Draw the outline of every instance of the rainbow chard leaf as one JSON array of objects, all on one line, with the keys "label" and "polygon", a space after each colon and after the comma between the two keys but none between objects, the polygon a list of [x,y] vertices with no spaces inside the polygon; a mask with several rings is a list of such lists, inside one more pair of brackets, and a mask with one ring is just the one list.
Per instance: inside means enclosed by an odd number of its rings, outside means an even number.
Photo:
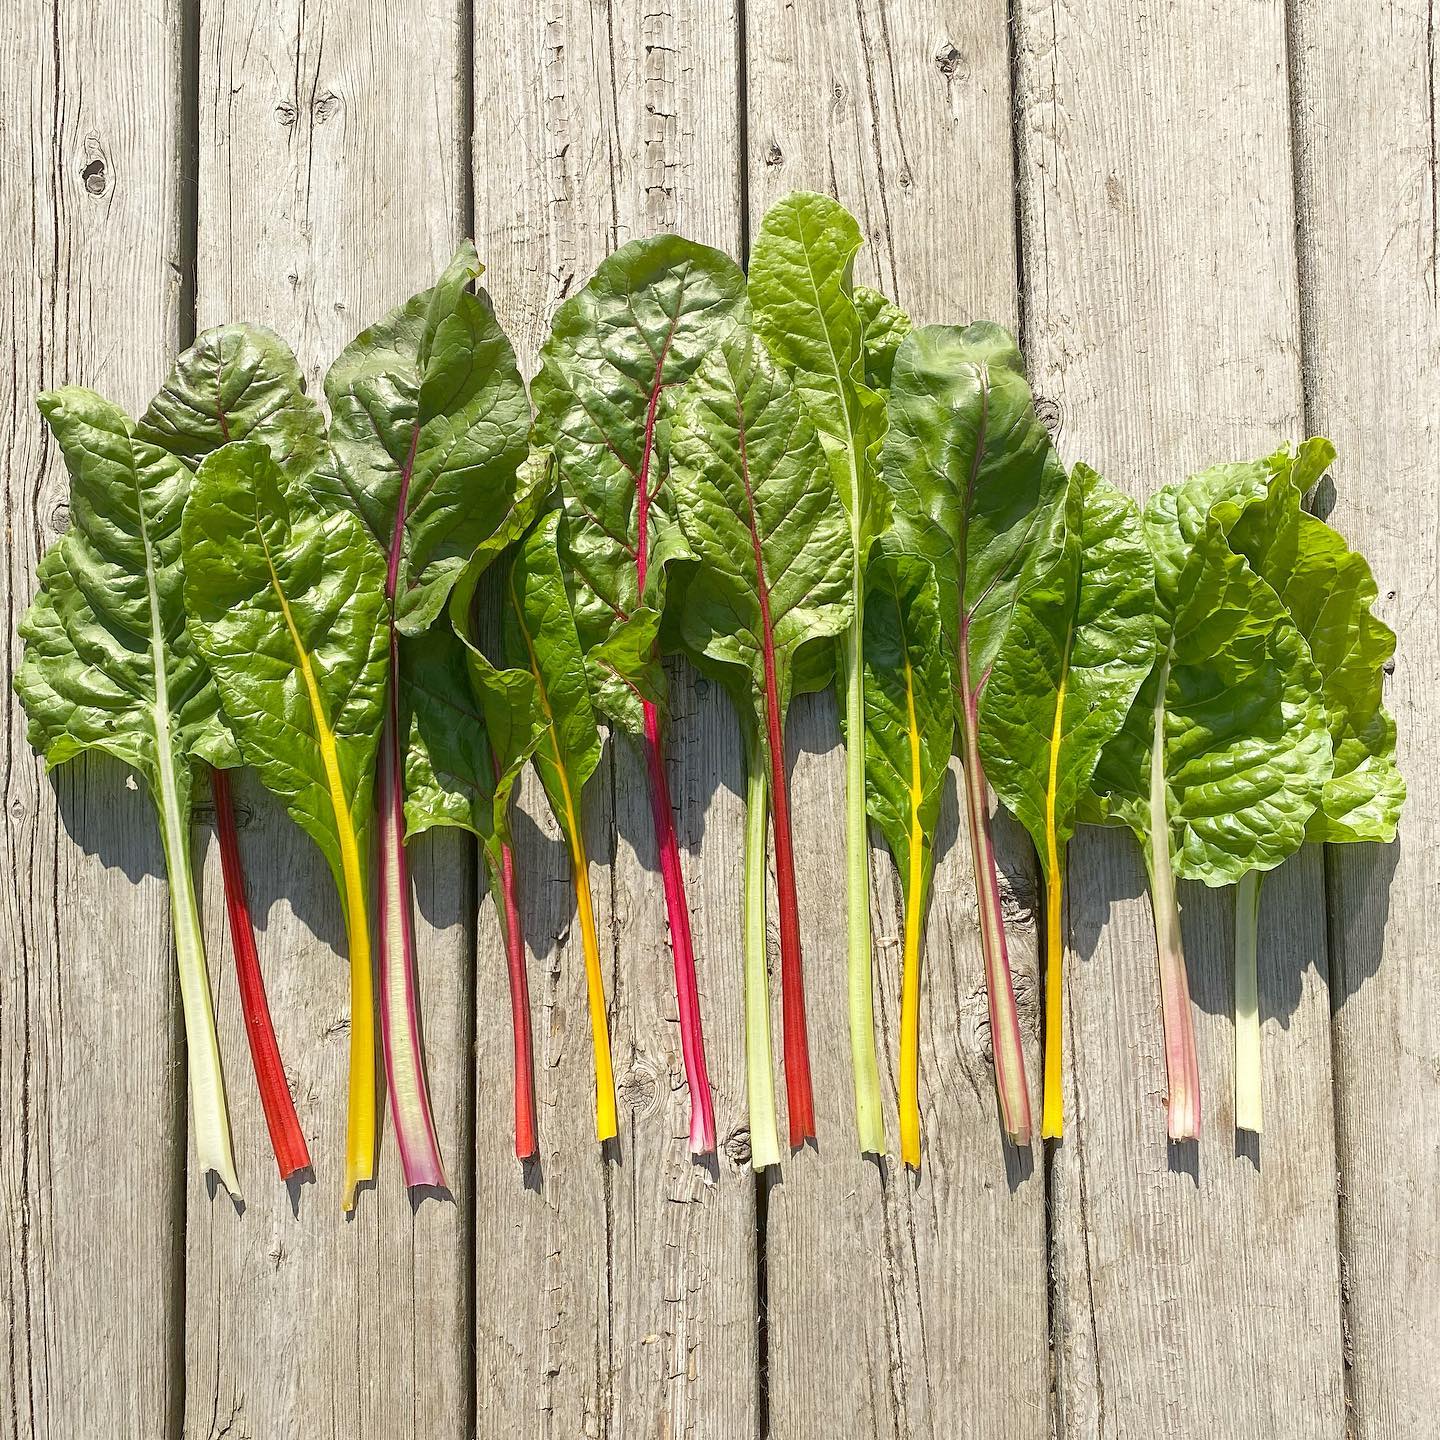
[{"label": "rainbow chard leaf", "polygon": [[674,392],[732,324],[745,294],[744,276],[731,260],[716,251],[672,235],[629,243],[601,264],[582,290],[560,307],[541,355],[541,369],[533,384],[537,439],[555,453],[565,518],[560,538],[581,645],[596,684],[596,701],[607,718],[631,735],[642,736],[674,963],[682,1049],[691,1104],[690,1149],[705,1154],[716,1148],[713,1105],[706,1066],[691,931],[663,750],[663,676],[656,662],[655,638],[662,609],[667,553],[659,547],[665,512],[668,447]]},{"label": "rainbow chard leaf", "polygon": [[867,385],[866,320],[872,322],[876,364],[883,370],[889,339],[880,340],[882,329],[897,330],[902,319],[868,298],[863,316],[852,286],[853,260],[863,240],[856,219],[829,196],[800,192],[781,200],[765,217],[751,257],[749,289],[757,330],[770,354],[792,380],[795,393],[817,432],[848,520],[853,614],[839,647],[839,669],[844,688],[842,723],[846,737],[847,983],[857,1128],[861,1151],[883,1154],[885,1143],[873,1018],[873,977],[869,901],[869,839],[866,815],[863,655],[865,568],[872,543],[886,523],[885,490],[875,480],[886,417],[884,400]]},{"label": "rainbow chard leaf", "polygon": [[865,384],[877,392],[888,391],[891,382],[895,357],[900,345],[913,328],[907,314],[875,288],[858,285],[854,287],[853,299],[861,318]]},{"label": "rainbow chard leaf", "polygon": [[211,668],[244,759],[326,856],[342,901],[348,940],[351,986],[349,1111],[343,1204],[352,1209],[358,1185],[374,1177],[375,1085],[374,1010],[368,896],[376,750],[385,712],[387,660],[384,564],[353,514],[324,511],[302,481],[288,485],[269,448],[258,441],[227,444],[201,463],[182,524],[190,632]]},{"label": "rainbow chard leaf", "polygon": [[671,438],[673,495],[696,568],[688,578],[681,623],[686,646],[732,674],[731,693],[749,693],[768,765],[780,922],[785,1064],[791,1145],[796,1147],[815,1135],[783,725],[798,673],[814,668],[807,651],[828,655],[851,618],[849,531],[817,434],[785,375],[750,332],[738,328],[701,365],[680,398]]},{"label": "rainbow chard leaf", "polygon": [[391,681],[379,757],[379,950],[382,1030],[390,1108],[407,1185],[445,1185],[421,1050],[415,951],[405,836],[405,750],[414,712],[436,702],[431,690],[406,687],[402,652],[440,616],[457,578],[478,547],[491,556],[520,535],[533,509],[533,479],[544,467],[523,469],[530,414],[512,350],[489,308],[469,287],[481,270],[472,245],[466,241],[435,284],[360,334],[333,363],[324,382],[331,412],[329,455],[311,483],[322,504],[354,512],[384,566],[382,584]]},{"label": "rainbow chard leaf", "polygon": [[40,395],[38,405],[59,445],[70,474],[71,527],[41,558],[38,594],[18,629],[25,648],[14,686],[29,718],[29,739],[51,768],[90,750],[110,754],[136,770],[146,781],[159,819],[169,882],[172,921],[187,1043],[190,1096],[198,1162],[238,1197],[224,1087],[191,861],[189,827],[195,767],[236,764],[233,741],[220,716],[216,688],[186,629],[182,592],[180,520],[192,479],[187,468],[141,435],[123,412],[89,391],[69,387]]},{"label": "rainbow chard leaf", "polygon": [[954,682],[943,633],[938,589],[931,567],[918,557],[875,550],[868,566],[864,645],[868,810],[889,845],[900,875],[905,904],[899,1083],[899,1113],[902,1162],[917,1169],[922,1155],[918,1081],[920,973],[926,910],[933,865],[933,841],[955,729]]},{"label": "rainbow chard leaf", "polygon": [[[504,621],[504,648],[508,659],[528,680],[537,714],[538,735],[533,752],[535,766],[569,851],[580,927],[596,1072],[596,1136],[602,1143],[615,1137],[618,1132],[603,971],[591,892],[582,807],[582,789],[600,761],[601,741],[578,632],[557,549],[559,514],[553,511],[542,518],[521,545],[510,572]],[[469,652],[473,680],[481,694],[496,697],[507,691],[523,717],[525,685],[510,678],[511,672],[497,672],[472,643]]]},{"label": "rainbow chard leaf", "polygon": [[913,332],[901,345],[894,365],[882,470],[894,503],[894,524],[900,547],[929,561],[937,579],[944,630],[956,677],[956,705],[989,1005],[997,1093],[1004,1130],[1017,1146],[1031,1143],[1031,1118],[1022,1044],[1002,917],[998,875],[991,834],[987,783],[980,752],[981,704],[988,677],[1002,649],[1029,549],[1047,532],[1064,492],[1066,476],[1036,415],[1019,353],[1007,332],[989,323],[965,327],[927,326]]},{"label": "rainbow chard leaf", "polygon": [[1155,659],[1154,570],[1136,506],[1087,466],[1075,466],[1053,528],[1038,544],[1016,598],[1011,625],[985,688],[982,706],[981,755],[995,792],[1032,835],[1045,874],[1047,895],[1045,1065],[1042,1136],[1058,1138],[1062,1135],[1062,915],[1066,849],[1103,748],[1119,730]]},{"label": "rainbow chard leaf", "polygon": [[[205,331],[179,356],[166,381],[137,426],[137,433],[175,455],[193,471],[208,455],[231,439],[264,441],[280,465],[300,474],[313,470],[324,454],[324,421],[317,405],[308,397],[296,359],[280,337],[260,327],[232,324]],[[271,1017],[248,904],[230,786],[224,770],[212,769],[210,777],[228,916],[246,1031],[266,1120],[282,1179],[310,1166],[309,1152],[285,1074]]]},{"label": "rainbow chard leaf", "polygon": [[1167,1129],[1172,1140],[1197,1138],[1201,1119],[1198,1067],[1175,888],[1176,876],[1220,887],[1279,864],[1299,847],[1333,764],[1318,676],[1303,638],[1273,590],[1229,546],[1222,517],[1226,503],[1257,493],[1258,481],[1247,467],[1225,465],[1164,488],[1151,499],[1141,522],[1155,563],[1157,658],[1122,727],[1103,751],[1092,782],[1105,819],[1130,827],[1145,851],[1155,919],[1169,1092]]},{"label": "rainbow chard leaf", "polygon": [[[1306,642],[1320,678],[1334,764],[1305,830],[1305,840],[1322,843],[1394,840],[1406,787],[1395,763],[1396,725],[1382,703],[1384,668],[1396,648],[1394,634],[1371,610],[1379,593],[1367,562],[1324,522],[1302,509],[1303,497],[1333,463],[1334,449],[1328,440],[1315,438],[1303,442],[1293,456],[1286,447],[1264,461],[1264,490],[1242,506],[1224,502],[1218,507],[1232,546],[1279,597]],[[1260,1132],[1262,1116],[1257,944],[1261,872],[1251,869],[1238,883],[1236,911],[1236,1127]]]},{"label": "rainbow chard leaf", "polygon": [[479,646],[476,606],[477,582],[490,557],[481,549],[456,582],[448,607],[453,628],[437,624],[402,651],[402,680],[412,694],[426,693],[426,703],[413,705],[407,757],[406,822],[411,835],[435,825],[457,825],[472,831],[480,843],[503,933],[512,1013],[516,1156],[524,1160],[538,1149],[532,1034],[525,953],[510,818],[514,790],[545,729],[535,681],[530,669],[497,669]]}]

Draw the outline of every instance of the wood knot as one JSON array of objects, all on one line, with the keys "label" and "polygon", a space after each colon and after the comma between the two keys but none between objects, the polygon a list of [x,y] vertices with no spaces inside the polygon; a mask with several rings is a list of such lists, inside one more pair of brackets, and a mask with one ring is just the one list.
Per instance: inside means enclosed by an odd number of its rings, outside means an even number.
[{"label": "wood knot", "polygon": [[964,56],[953,44],[947,41],[939,49],[934,57],[937,68],[949,83],[958,75],[960,79],[966,78]]},{"label": "wood knot", "polygon": [[317,125],[325,124],[331,119],[342,109],[343,103],[338,95],[333,92],[327,92],[315,100],[312,107],[312,114]]},{"label": "wood knot", "polygon": [[624,1107],[634,1114],[638,1115],[653,1112],[659,1087],[656,1074],[642,1064],[633,1068],[617,1082],[617,1098]]},{"label": "wood knot", "polygon": [[1037,419],[1052,437],[1058,435],[1062,424],[1062,408],[1058,401],[1048,397],[1035,396],[1034,406]]},{"label": "wood knot", "polygon": [[722,1149],[731,1163],[739,1169],[747,1165],[751,1162],[751,1139],[748,1127],[741,1126],[731,1132],[722,1143]]},{"label": "wood knot", "polygon": [[767,167],[773,167],[781,165],[784,159],[782,150],[778,143],[772,141],[767,149],[764,160]]},{"label": "wood knot", "polygon": [[58,533],[64,533],[69,529],[71,522],[71,515],[68,502],[63,500],[56,503],[50,511],[49,522],[53,530]]},{"label": "wood knot", "polygon": [[88,193],[95,196],[103,196],[107,189],[107,172],[105,163],[100,157],[90,161],[83,167],[82,174],[83,183]]},{"label": "wood knot", "polygon": [[290,128],[295,124],[297,117],[297,107],[289,101],[282,101],[275,106],[276,117],[282,128]]}]

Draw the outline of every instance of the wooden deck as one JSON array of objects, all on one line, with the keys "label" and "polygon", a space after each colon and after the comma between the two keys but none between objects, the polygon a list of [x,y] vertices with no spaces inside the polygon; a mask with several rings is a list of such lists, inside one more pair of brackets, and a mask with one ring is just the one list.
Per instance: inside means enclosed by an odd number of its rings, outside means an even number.
[{"label": "wooden deck", "polygon": [[[280,1038],[319,1175],[293,1195],[275,1180],[241,1025],[213,834],[201,816],[206,921],[246,1206],[211,1197],[189,1162],[181,1040],[159,842],[147,800],[115,765],[78,764],[46,780],[7,708],[0,911],[0,1217],[6,1241],[0,1416],[4,1440],[551,1437],[1004,1440],[1405,1440],[1435,1433],[1440,1404],[1440,799],[1436,587],[1440,427],[1435,10],[1415,0],[745,0],[20,0],[0,36],[0,365],[7,675],[38,554],[67,522],[65,475],[31,402],[40,387],[73,380],[138,409],[193,330],[232,317],[270,323],[292,338],[313,381],[358,326],[427,282],[463,235],[475,235],[500,315],[530,365],[554,308],[618,242],[671,227],[739,254],[771,201],[795,187],[830,189],[860,215],[869,241],[858,268],[923,320],[991,317],[1017,326],[1067,461],[1083,457],[1140,497],[1192,467],[1319,431],[1339,445],[1330,518],[1370,555],[1400,648],[1389,691],[1411,794],[1399,844],[1306,852],[1267,886],[1262,936],[1267,1134],[1237,1145],[1230,1120],[1230,895],[1184,892],[1208,1125],[1198,1147],[1167,1148],[1153,947],[1138,852],[1111,836],[1077,842],[1069,891],[1068,1139],[1033,1161],[1005,1152],[994,1112],[973,893],[951,793],[930,927],[922,1061],[927,1163],[918,1179],[853,1152],[843,966],[841,757],[832,698],[797,705],[793,752],[820,1144],[759,1185],[748,1166],[740,1024],[741,752],[724,700],[677,668],[672,761],[722,1145],[717,1169],[692,1164],[662,901],[637,754],[609,746],[589,805],[623,1120],[619,1159],[603,1161],[590,1139],[590,1056],[561,845],[531,785],[518,821],[538,1053],[543,1160],[522,1172],[510,1155],[509,1022],[497,928],[468,841],[424,839],[415,847],[427,1052],[455,1203],[406,1198],[392,1142],[353,1222],[338,1211],[348,1015],[337,905],[317,854],[252,783],[241,785],[243,842]],[[1036,1080],[1035,866],[1017,829],[1002,825],[1008,916]],[[894,868],[878,846],[874,859],[879,1025],[894,1070],[899,948]]]}]

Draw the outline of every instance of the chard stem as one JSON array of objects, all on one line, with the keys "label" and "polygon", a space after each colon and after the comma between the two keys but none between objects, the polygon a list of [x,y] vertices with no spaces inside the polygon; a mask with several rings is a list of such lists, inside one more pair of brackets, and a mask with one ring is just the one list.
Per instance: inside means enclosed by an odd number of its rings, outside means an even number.
[{"label": "chard stem", "polygon": [[856,613],[844,641],[846,728],[846,832],[848,944],[847,985],[851,1051],[857,1131],[861,1153],[885,1153],[885,1137],[874,1026],[872,955],[870,919],[870,852],[866,805],[862,631],[863,623],[863,578],[857,557],[851,576]]},{"label": "chard stem", "polygon": [[1063,920],[1064,880],[1061,857],[1057,852],[1046,880],[1047,917],[1046,934],[1046,974],[1043,1107],[1041,1137],[1059,1139],[1063,1134],[1063,976],[1064,943]]},{"label": "chard stem", "polygon": [[570,837],[571,857],[583,951],[596,1078],[596,1140],[602,1143],[618,1135],[618,1125],[602,965],[588,872],[588,860],[577,812]]},{"label": "chard stem", "polygon": [[906,888],[906,904],[902,990],[899,1085],[898,1104],[902,1162],[917,1170],[921,1163],[921,1119],[918,1095],[919,1065],[918,1047],[922,950],[925,909],[925,892],[923,842],[917,823],[911,838],[909,883]]},{"label": "chard stem", "polygon": [[264,1115],[282,1180],[312,1165],[280,1055],[255,942],[254,929],[246,894],[229,776],[224,770],[211,768],[210,779],[222,865],[226,906],[245,1025]]},{"label": "chard stem", "polygon": [[988,790],[978,748],[978,701],[970,686],[964,641],[960,652],[965,700],[962,712],[962,756],[966,787],[968,823],[986,978],[997,1095],[1004,1129],[1015,1146],[1029,1146],[1032,1126],[1024,1055],[1002,914],[997,867],[990,824]]},{"label": "chard stem", "polygon": [[1168,656],[1162,666],[1155,704],[1150,775],[1150,819],[1147,858],[1155,923],[1168,1087],[1168,1133],[1172,1140],[1198,1139],[1201,1118],[1198,1063],[1174,872],[1171,858],[1165,765],[1165,702],[1170,666]]},{"label": "chard stem", "polygon": [[771,1045],[766,919],[766,882],[768,794],[763,756],[756,745],[749,756],[745,845],[744,903],[746,1071],[752,1166],[756,1172],[781,1163]]},{"label": "chard stem", "polygon": [[1261,1038],[1258,986],[1257,940],[1261,885],[1260,872],[1249,871],[1237,885],[1235,908],[1236,969],[1235,978],[1235,1123],[1237,1128],[1259,1134],[1262,1130]]},{"label": "chard stem", "polygon": [[405,847],[404,804],[399,695],[398,638],[392,622],[390,632],[391,680],[381,743],[378,781],[379,791],[380,872],[378,915],[380,944],[381,1026],[389,1105],[407,1187],[446,1185],[423,1061],[410,884]]},{"label": "chard stem", "polygon": [[191,1111],[193,1115],[197,1158],[203,1172],[214,1171],[234,1199],[241,1198],[234,1162],[220,1055],[191,861],[188,807],[181,802],[169,739],[159,726],[160,815],[171,906],[171,915],[186,1037]]},{"label": "chard stem", "polygon": [[502,899],[508,976],[512,1016],[515,1126],[515,1152],[518,1159],[524,1160],[534,1156],[538,1150],[533,1062],[533,1048],[525,948],[518,896],[518,890],[512,846],[501,847],[501,867],[498,879]]},{"label": "chard stem", "polygon": [[693,1154],[701,1155],[715,1152],[716,1140],[712,1095],[706,1063],[691,929],[656,706],[646,701],[643,705],[645,746],[653,821],[658,846],[671,943],[683,1059],[691,1103],[689,1147]]}]

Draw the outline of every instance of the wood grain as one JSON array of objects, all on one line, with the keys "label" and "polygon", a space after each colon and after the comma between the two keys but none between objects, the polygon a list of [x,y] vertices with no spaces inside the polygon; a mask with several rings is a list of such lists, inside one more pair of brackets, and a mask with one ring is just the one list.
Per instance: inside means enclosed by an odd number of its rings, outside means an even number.
[{"label": "wood grain", "polygon": [[[7,684],[0,909],[0,1101],[6,1120],[0,1156],[0,1216],[7,1262],[0,1286],[0,1432],[10,1440],[54,1440],[90,1432],[100,1414],[112,1434],[146,1440],[168,1433],[181,1396],[177,1335],[182,1186],[188,1141],[183,1056],[163,862],[154,808],[141,783],[116,761],[71,762],[46,779]],[[34,592],[34,564],[69,523],[66,470],[33,405],[39,389],[70,383],[90,386],[137,414],[162,380],[179,335],[181,286],[181,6],[157,5],[139,24],[104,3],[26,4],[10,16],[0,48],[0,169],[4,176],[0,234],[7,280],[0,318],[7,359],[0,366],[0,469],[6,531],[3,589],[7,683],[19,660],[18,623]]]},{"label": "wood grain", "polygon": [[1437,56],[1434,6],[1410,0],[1364,8],[1307,0],[1294,11],[1292,34],[1307,420],[1339,447],[1333,490],[1321,490],[1318,509],[1370,559],[1380,591],[1379,612],[1398,632],[1398,652],[1386,697],[1399,729],[1399,761],[1410,791],[1398,843],[1334,846],[1327,851],[1333,1016],[1342,1196],[1340,1207],[1351,1431],[1362,1440],[1388,1440],[1432,1428],[1440,1397],[1434,1340],[1440,1327],[1440,1191],[1440,982],[1432,958],[1440,922],[1436,748],[1440,637],[1435,618],[1436,478],[1440,469],[1440,309],[1437,299]]},{"label": "wood grain", "polygon": [[[340,909],[330,876],[316,848],[252,782],[245,784],[241,843],[280,1045],[315,1162],[315,1183],[288,1191],[277,1179],[249,1066],[222,909],[207,907],[207,932],[215,953],[226,955],[219,995],[221,1035],[236,1091],[235,1122],[247,1203],[242,1215],[191,1178],[186,1299],[187,1434],[198,1439],[227,1431],[283,1440],[302,1435],[463,1437],[469,1433],[471,1339],[466,1258],[470,1245],[474,846],[453,833],[424,837],[411,847],[425,1045],[437,1125],[453,1198],[408,1196],[386,1116],[376,1186],[363,1189],[353,1219],[341,1215],[350,1000]],[[201,6],[197,308],[200,327],[239,317],[274,326],[291,341],[317,394],[324,369],[356,331],[431,282],[465,232],[464,107],[458,4],[444,0],[398,10],[335,4],[251,6],[209,0]],[[219,895],[218,857],[213,854],[206,892]]]},{"label": "wood grain", "polygon": [[[958,760],[947,795],[926,947],[921,1052],[925,1166],[913,1177],[899,1164],[893,1079],[898,1058],[901,933],[894,864],[879,844],[872,857],[877,1019],[891,1155],[879,1165],[856,1150],[845,981],[846,927],[835,889],[844,873],[843,762],[833,696],[797,703],[790,728],[800,890],[820,1146],[795,1156],[769,1191],[766,1215],[770,1422],[776,1437],[822,1436],[855,1429],[881,1436],[947,1436],[962,1412],[968,1436],[1049,1436],[1043,1172],[1004,1144],[997,1118],[973,877],[961,820]],[[768,206],[795,188],[828,190],[859,216],[867,241],[856,265],[857,279],[881,285],[921,323],[989,318],[1014,325],[1017,307],[1006,6],[862,3],[847,15],[822,4],[751,0],[746,11],[750,226],[754,235]],[[1008,932],[1033,1084],[1038,1082],[1033,856],[1021,832],[1002,824],[999,835]]]},{"label": "wood grain", "polygon": [[[515,1417],[533,1415],[541,1435],[742,1437],[759,1433],[755,1216],[743,1087],[741,941],[742,772],[738,735],[724,698],[678,666],[671,671],[670,779],[681,842],[721,1154],[712,1168],[687,1156],[688,1114],[663,901],[642,757],[627,739],[613,739],[586,793],[597,904],[612,947],[608,992],[621,1121],[621,1140],[607,1158],[595,1154],[590,1101],[593,1081],[567,865],[536,785],[527,783],[518,830],[534,990],[542,1162],[523,1179],[502,1155],[509,1021],[498,994],[478,1011],[477,1389],[482,1435],[508,1433]],[[741,237],[737,22],[730,4],[528,1],[476,10],[474,188],[478,239],[499,315],[531,373],[554,310],[610,251],[634,237],[671,229],[737,254]]]},{"label": "wood grain", "polygon": [[[1154,941],[1138,850],[1130,838],[1083,832],[1071,849],[1067,1133],[1052,1162],[1054,1341],[1061,1434],[1103,1437],[1216,1435],[1339,1436],[1344,1425],[1323,884],[1318,854],[1302,854],[1266,883],[1260,928],[1266,1134],[1257,1144],[1238,1144],[1233,1133],[1232,894],[1182,885],[1183,926],[1194,1000],[1205,1104],[1199,1145],[1167,1146]],[[1085,458],[1138,498],[1210,461],[1253,456],[1301,434],[1303,421],[1283,6],[1247,6],[1244,24],[1220,4],[1161,8],[1028,1],[1020,6],[1017,58],[1026,342],[1037,387],[1056,405],[1065,459]]]}]

